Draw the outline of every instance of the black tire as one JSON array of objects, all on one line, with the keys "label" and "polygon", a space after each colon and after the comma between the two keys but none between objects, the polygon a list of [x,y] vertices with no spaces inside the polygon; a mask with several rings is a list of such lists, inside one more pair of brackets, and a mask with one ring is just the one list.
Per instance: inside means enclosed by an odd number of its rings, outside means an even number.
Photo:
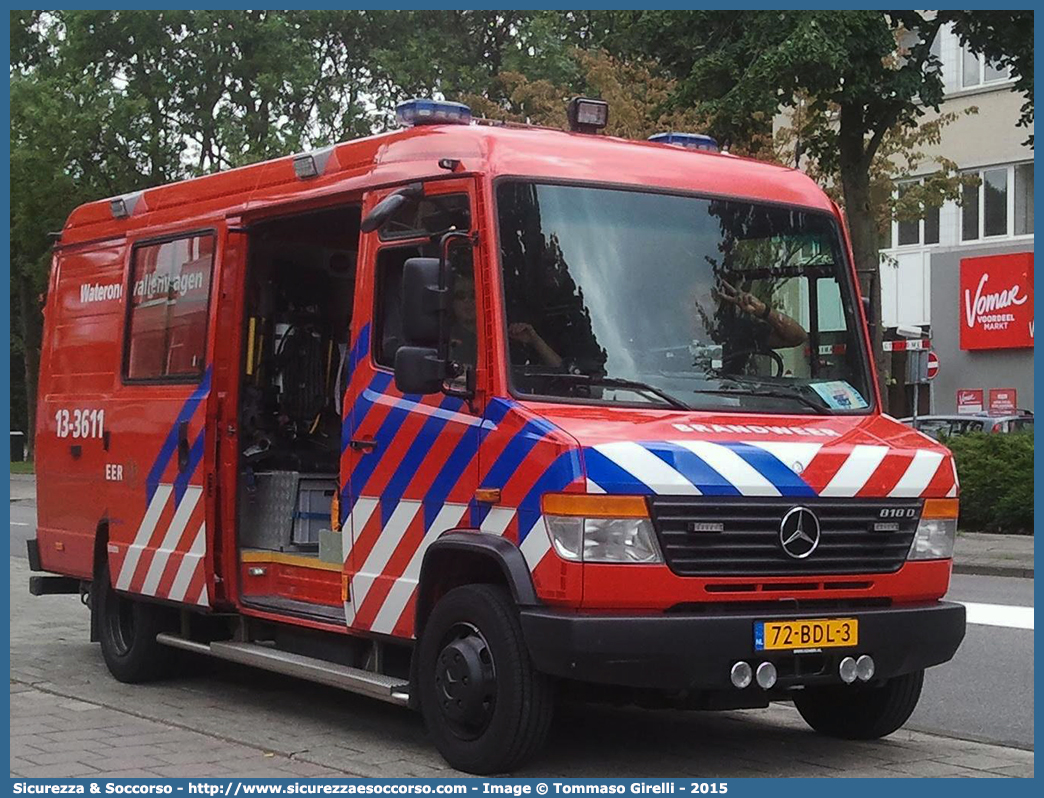
[{"label": "black tire", "polygon": [[529,657],[515,605],[504,587],[479,584],[454,588],[438,601],[425,627],[419,644],[417,678],[421,711],[437,749],[453,768],[480,775],[508,772],[535,756],[547,737],[553,710],[553,686],[549,677],[535,670]]},{"label": "black tire", "polygon": [[795,704],[803,719],[816,731],[832,737],[855,740],[870,740],[887,736],[902,727],[912,714],[919,700],[924,680],[924,670],[896,677],[874,686],[848,686],[807,689],[801,691],[795,699]]},{"label": "black tire", "polygon": [[126,683],[141,683],[168,677],[174,670],[178,659],[176,650],[158,643],[155,638],[158,633],[172,630],[176,621],[173,611],[160,606],[143,602],[118,594],[111,586],[108,565],[104,564],[93,583],[91,592],[92,612],[97,613],[97,628],[103,657],[110,672],[117,680]]}]

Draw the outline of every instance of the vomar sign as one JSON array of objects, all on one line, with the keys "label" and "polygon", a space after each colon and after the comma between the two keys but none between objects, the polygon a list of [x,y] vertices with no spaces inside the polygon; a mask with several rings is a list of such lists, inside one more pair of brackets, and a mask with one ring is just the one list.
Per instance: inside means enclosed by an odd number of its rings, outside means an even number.
[{"label": "vomar sign", "polygon": [[964,350],[1032,347],[1034,342],[1033,279],[1033,252],[963,259],[960,266],[960,348]]}]

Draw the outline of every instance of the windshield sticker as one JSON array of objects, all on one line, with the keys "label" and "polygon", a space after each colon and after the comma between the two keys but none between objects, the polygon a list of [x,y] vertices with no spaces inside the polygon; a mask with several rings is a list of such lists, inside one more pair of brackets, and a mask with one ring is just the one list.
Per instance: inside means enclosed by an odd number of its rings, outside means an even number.
[{"label": "windshield sticker", "polygon": [[868,408],[868,404],[862,395],[849,383],[843,380],[837,380],[810,384],[810,386],[824,401],[830,408],[844,410]]}]

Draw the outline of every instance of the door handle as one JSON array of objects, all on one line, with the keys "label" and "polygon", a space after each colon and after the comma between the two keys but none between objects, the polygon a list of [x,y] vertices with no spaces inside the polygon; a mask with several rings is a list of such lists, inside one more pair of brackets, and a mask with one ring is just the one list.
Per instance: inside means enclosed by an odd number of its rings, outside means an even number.
[{"label": "door handle", "polygon": [[377,442],[374,440],[351,439],[349,443],[350,448],[355,451],[365,453],[373,452],[377,447]]},{"label": "door handle", "polygon": [[178,472],[182,472],[188,467],[189,461],[190,450],[188,438],[188,421],[180,421],[178,427]]}]

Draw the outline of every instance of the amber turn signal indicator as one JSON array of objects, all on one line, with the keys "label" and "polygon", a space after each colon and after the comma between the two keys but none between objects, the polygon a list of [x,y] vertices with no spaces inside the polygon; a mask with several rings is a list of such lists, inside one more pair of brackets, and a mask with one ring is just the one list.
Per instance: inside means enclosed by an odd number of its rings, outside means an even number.
[{"label": "amber turn signal indicator", "polygon": [[957,498],[944,498],[942,499],[926,499],[924,505],[922,513],[922,518],[929,519],[954,519],[958,518],[959,502]]},{"label": "amber turn signal indicator", "polygon": [[649,516],[646,500],[642,496],[566,493],[553,493],[542,496],[542,507],[544,515],[622,518],[645,518]]}]

